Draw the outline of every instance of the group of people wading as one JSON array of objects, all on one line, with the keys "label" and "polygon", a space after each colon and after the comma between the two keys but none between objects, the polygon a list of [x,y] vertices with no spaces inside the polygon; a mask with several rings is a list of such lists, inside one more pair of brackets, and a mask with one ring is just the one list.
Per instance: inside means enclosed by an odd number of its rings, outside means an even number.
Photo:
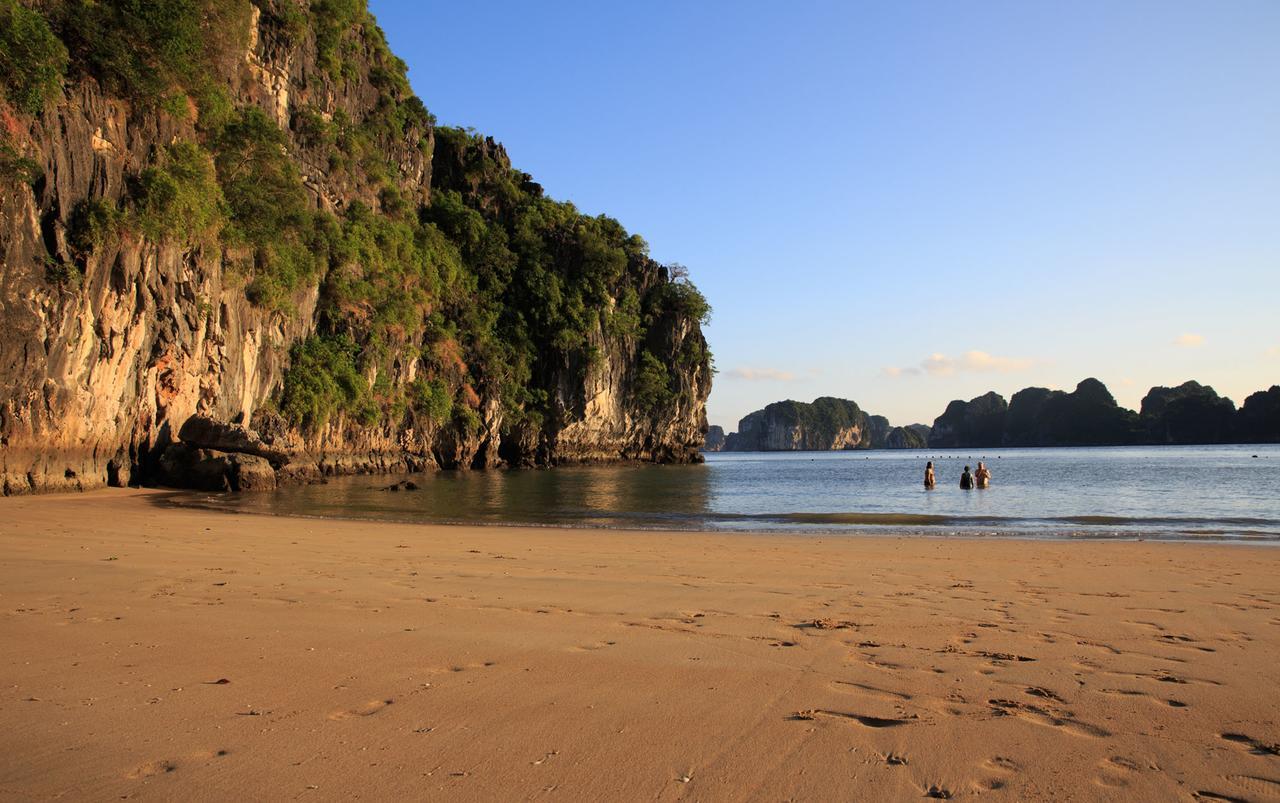
[{"label": "group of people wading", "polygon": [[[966,465],[960,479],[960,489],[969,490],[974,488],[983,489],[990,487],[991,471],[986,467],[984,462],[979,462],[976,471],[971,472],[970,466]],[[932,489],[937,485],[932,461],[929,461],[926,466],[924,477],[924,485],[926,489]]]}]

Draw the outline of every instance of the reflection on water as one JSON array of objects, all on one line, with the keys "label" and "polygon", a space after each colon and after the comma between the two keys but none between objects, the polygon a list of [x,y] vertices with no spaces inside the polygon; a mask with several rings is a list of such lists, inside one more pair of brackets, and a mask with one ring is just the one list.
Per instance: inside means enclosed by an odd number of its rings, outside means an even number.
[{"label": "reflection on water", "polygon": [[[882,452],[712,454],[703,466],[598,466],[516,471],[452,472],[412,476],[420,491],[382,491],[395,477],[346,477],[324,485],[282,489],[274,493],[235,495],[177,494],[171,502],[250,512],[407,521],[740,531],[899,532],[939,535],[954,534],[1201,538],[1280,540],[1280,446],[965,450],[972,453]],[[961,466],[985,459],[995,475],[991,489],[962,491],[957,487]],[[934,460],[939,486],[930,492],[921,487],[924,462]]]}]

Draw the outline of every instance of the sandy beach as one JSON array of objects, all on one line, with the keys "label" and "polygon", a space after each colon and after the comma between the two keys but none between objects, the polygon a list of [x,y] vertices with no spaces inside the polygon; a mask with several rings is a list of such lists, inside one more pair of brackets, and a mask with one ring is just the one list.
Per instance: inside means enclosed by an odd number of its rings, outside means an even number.
[{"label": "sandy beach", "polygon": [[1280,549],[1255,546],[696,534],[403,525],[221,514],[163,507],[156,491],[116,491],[0,500],[0,797],[7,799],[493,799],[900,800],[981,796],[1009,800],[1280,800]]}]

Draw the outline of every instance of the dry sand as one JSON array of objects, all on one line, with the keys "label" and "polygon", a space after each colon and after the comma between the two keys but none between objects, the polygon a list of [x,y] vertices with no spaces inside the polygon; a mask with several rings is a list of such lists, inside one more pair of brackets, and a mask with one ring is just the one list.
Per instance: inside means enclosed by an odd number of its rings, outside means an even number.
[{"label": "dry sand", "polygon": [[1141,543],[988,541],[853,537],[733,536],[395,525],[231,515],[158,507],[154,491],[104,491],[70,496],[0,499],[0,797],[91,799],[485,799],[910,800],[929,797],[1059,800],[1280,800],[1280,550],[1263,547]]}]

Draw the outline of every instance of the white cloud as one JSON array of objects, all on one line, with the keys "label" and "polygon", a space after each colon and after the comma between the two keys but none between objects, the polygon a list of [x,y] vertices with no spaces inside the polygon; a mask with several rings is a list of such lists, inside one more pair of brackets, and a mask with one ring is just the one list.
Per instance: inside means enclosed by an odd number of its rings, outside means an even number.
[{"label": "white cloud", "polygon": [[941,353],[935,353],[924,359],[920,364],[922,369],[930,375],[939,376],[952,375],[955,371],[955,363],[952,359]]},{"label": "white cloud", "polygon": [[1200,346],[1204,343],[1204,339],[1203,335],[1190,333],[1184,333],[1174,340],[1175,345],[1186,348],[1192,348]]},{"label": "white cloud", "polygon": [[1032,367],[1033,363],[1032,359],[1005,357],[993,355],[977,350],[966,352],[960,360],[960,370],[975,372],[1011,373],[1024,371]]},{"label": "white cloud", "polygon": [[793,372],[769,368],[759,368],[744,367],[735,368],[725,372],[726,377],[748,381],[791,381],[796,378]]},{"label": "white cloud", "polygon": [[1013,373],[1027,370],[1036,363],[1030,359],[999,356],[976,350],[970,350],[955,358],[939,353],[930,354],[916,366],[898,367],[887,367],[881,370],[887,376],[893,378],[918,375],[924,373],[933,376],[949,376],[959,373]]}]

